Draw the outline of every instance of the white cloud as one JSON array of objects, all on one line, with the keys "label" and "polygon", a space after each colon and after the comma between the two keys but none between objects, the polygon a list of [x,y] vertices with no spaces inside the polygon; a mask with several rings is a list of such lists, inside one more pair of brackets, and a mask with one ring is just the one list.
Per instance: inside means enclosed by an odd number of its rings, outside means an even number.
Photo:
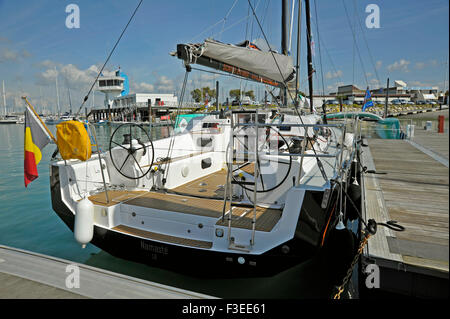
[{"label": "white cloud", "polygon": [[379,80],[375,78],[373,78],[369,80],[369,84],[373,87],[375,86],[379,86],[380,84]]},{"label": "white cloud", "polygon": [[8,61],[16,61],[19,57],[19,56],[18,52],[13,51],[8,48],[4,48],[0,53],[0,63]]},{"label": "white cloud", "polygon": [[142,92],[150,93],[154,92],[154,85],[143,82],[135,84],[132,85],[133,90],[137,92],[138,93],[144,93]]},{"label": "white cloud", "polygon": [[327,79],[331,79],[341,77],[343,73],[341,70],[339,70],[335,72],[330,72],[330,71],[326,73],[325,78]]},{"label": "white cloud", "polygon": [[383,64],[381,60],[380,60],[378,62],[377,60],[375,67],[377,68],[375,69],[380,69],[382,65]]},{"label": "white cloud", "polygon": [[420,70],[424,68],[426,65],[426,63],[424,62],[416,62],[415,64],[415,68]]},{"label": "white cloud", "polygon": [[165,76],[160,76],[157,80],[154,85],[157,91],[160,92],[173,92],[175,88],[173,80],[168,78]]},{"label": "white cloud", "polygon": [[18,51],[12,50],[6,47],[7,48],[3,48],[0,52],[0,63],[7,62],[17,62],[21,59],[23,59],[27,58],[31,56],[31,53],[26,50]]},{"label": "white cloud", "polygon": [[[65,65],[49,60],[45,60],[36,65],[46,69],[36,75],[37,79],[37,84],[42,85],[50,85],[54,83],[56,76],[58,76],[58,80],[65,85],[69,85],[70,88],[80,89],[92,85],[100,70],[100,68],[96,65],[91,65],[88,69],[83,70],[72,64]],[[103,70],[103,75],[108,76],[114,75],[114,71]]]},{"label": "white cloud", "polygon": [[410,63],[411,62],[404,59],[400,59],[399,61],[396,61],[392,64],[387,66],[388,71],[392,71],[399,70],[403,72],[409,72],[409,71],[408,67]]}]

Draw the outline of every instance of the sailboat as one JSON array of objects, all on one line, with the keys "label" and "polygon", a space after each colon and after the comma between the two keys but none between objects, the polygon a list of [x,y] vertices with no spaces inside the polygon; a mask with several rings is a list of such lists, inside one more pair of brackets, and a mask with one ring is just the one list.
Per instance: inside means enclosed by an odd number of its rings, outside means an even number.
[{"label": "sailboat", "polygon": [[[54,125],[58,124],[62,122],[71,120],[73,117],[71,116],[72,110],[71,99],[70,94],[70,90],[67,84],[68,91],[68,96],[70,108],[70,112],[66,112],[62,115],[61,116],[60,105],[59,91],[58,82],[58,74],[55,66],[55,73],[56,75],[55,80],[56,94],[56,98],[58,114],[56,115],[50,116],[46,118],[45,123],[47,124]],[[66,83],[67,83],[67,79],[66,78]]]},{"label": "sailboat", "polygon": [[[325,246],[336,225],[342,226],[347,219],[344,196],[348,186],[358,179],[359,158],[357,134],[347,133],[345,124],[327,124],[319,114],[287,115],[278,111],[268,112],[255,109],[194,117],[171,137],[152,141],[147,131],[140,125],[127,123],[117,127],[110,137],[108,149],[100,153],[98,149],[85,161],[67,155],[53,158],[50,167],[50,184],[52,207],[57,214],[74,233],[75,239],[83,246],[91,243],[115,256],[176,271],[216,276],[266,276],[275,274],[308,260]],[[287,88],[287,82],[295,80],[295,72],[291,57],[271,51],[265,52],[253,47],[249,41],[241,45],[225,44],[208,38],[203,44],[178,44],[174,56],[183,61],[186,69],[183,91],[192,66],[196,63],[281,89]],[[95,131],[88,126],[91,138],[96,145]],[[346,246],[337,246],[337,252],[348,250]],[[354,130],[357,131],[358,123],[354,121]],[[77,146],[78,151],[83,152],[83,148]]]},{"label": "sailboat", "polygon": [[6,99],[5,84],[3,80],[2,82],[2,94],[4,111],[4,115],[0,117],[0,124],[16,124],[17,122],[17,118],[14,116],[9,116],[7,112],[6,103]]}]

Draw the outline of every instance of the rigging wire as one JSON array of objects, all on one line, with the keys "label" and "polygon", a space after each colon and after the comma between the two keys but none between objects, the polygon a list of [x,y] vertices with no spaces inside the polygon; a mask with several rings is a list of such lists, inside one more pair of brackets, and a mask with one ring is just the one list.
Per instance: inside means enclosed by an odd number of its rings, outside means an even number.
[{"label": "rigging wire", "polygon": [[[268,0],[266,3],[266,5],[263,16],[262,20],[262,24],[264,27],[264,23],[266,22],[267,13],[269,8],[270,2],[270,0]],[[260,30],[255,31],[257,32],[255,36],[257,38],[261,36],[261,34]]]},{"label": "rigging wire", "polygon": [[143,1],[144,0],[140,0],[139,4],[138,4],[128,22],[122,32],[108,56],[97,76],[95,80],[91,86],[80,107],[75,115],[76,118],[84,106],[84,105],[88,98],[100,75],[103,71],[110,58],[115,50],[121,39],[128,27],[135,15],[141,5]]},{"label": "rigging wire", "polygon": [[375,75],[377,80],[379,84],[381,84],[380,79],[378,75],[377,69],[369,46],[368,43],[363,26],[362,25],[360,16],[357,10],[357,5],[356,0],[354,0],[355,11],[357,14],[357,19],[359,23],[360,28],[363,35],[363,37],[367,50],[368,51],[371,62],[374,69]]},{"label": "rigging wire", "polygon": [[361,54],[358,46],[357,43],[355,31],[351,23],[346,4],[345,5],[345,0],[342,0],[342,1],[345,11],[348,23],[352,32],[353,41],[356,48],[357,53],[363,70],[364,76],[366,83],[367,86],[369,86],[369,84],[366,71],[365,72],[364,64],[362,60]]},{"label": "rigging wire", "polygon": [[324,83],[323,69],[322,62],[321,47],[320,43],[319,24],[317,10],[317,0],[314,0],[315,12],[316,23],[316,27],[318,43],[319,61],[321,73],[322,85],[322,92],[323,102],[325,102],[324,98],[325,94]]},{"label": "rigging wire", "polygon": [[[224,29],[220,32],[213,35],[213,37],[217,37],[220,34],[228,30],[241,23],[249,18],[250,14],[248,15],[243,17],[234,23],[232,24],[228,27]],[[262,0],[259,0],[255,7],[255,9],[258,8],[261,1]],[[220,21],[221,22],[223,19]]]},{"label": "rigging wire", "polygon": [[225,26],[226,22],[226,21],[228,17],[231,13],[231,12],[235,6],[238,0],[235,0],[232,6],[227,13],[223,19],[223,23],[221,33],[220,31],[220,36],[223,32],[223,30]]},{"label": "rigging wire", "polygon": [[[283,81],[282,80],[283,84],[287,89],[287,84],[285,79],[282,73],[279,65],[278,62],[275,57],[273,52],[270,48],[270,45],[260,23],[255,11],[252,5],[251,4],[250,0],[248,0],[248,2],[252,10],[254,16],[262,33],[267,44],[269,46],[270,52],[273,58],[279,72]],[[318,156],[316,151],[310,140],[311,144],[312,148],[314,154],[320,171],[325,180],[328,181],[328,179],[326,176],[323,166],[322,162]],[[293,104],[298,117],[303,125],[304,125],[304,123],[294,99],[289,89],[287,92]],[[308,142],[308,130],[305,129],[305,137]],[[313,103],[313,97],[311,97],[311,103]]]},{"label": "rigging wire", "polygon": [[[343,80],[335,65],[331,56],[328,49],[323,40],[320,40],[319,43],[324,49],[326,54],[328,58],[335,75],[342,83],[343,81]],[[308,78],[302,81],[302,86],[309,78],[308,76]],[[315,27],[315,21],[313,20],[311,22]]]},{"label": "rigging wire", "polygon": [[[180,114],[183,103],[189,73],[190,73],[191,69],[186,68],[186,70],[183,83],[181,90],[180,97],[180,101],[175,118],[175,121],[177,118]],[[171,161],[170,159],[173,153],[173,149],[175,141],[175,135],[177,134],[173,134],[169,144],[167,156],[166,158],[170,160],[169,161],[165,170],[162,181],[164,186],[168,176],[168,173]],[[175,129],[175,123],[177,122],[173,123]]]}]

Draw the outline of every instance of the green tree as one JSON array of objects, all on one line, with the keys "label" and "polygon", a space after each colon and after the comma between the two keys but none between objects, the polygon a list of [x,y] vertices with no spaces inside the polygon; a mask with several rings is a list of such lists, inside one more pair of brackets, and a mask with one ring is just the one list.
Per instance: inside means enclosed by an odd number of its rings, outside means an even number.
[{"label": "green tree", "polygon": [[197,88],[192,91],[191,90],[191,95],[193,100],[198,103],[199,102],[201,101],[202,93],[200,89]]},{"label": "green tree", "polygon": [[234,89],[229,91],[229,95],[232,99],[239,100],[241,95],[241,90],[239,89]]},{"label": "green tree", "polygon": [[198,88],[197,88],[192,91],[191,90],[191,95],[194,101],[198,103],[206,100],[206,96],[208,96],[208,101],[211,101],[214,97],[215,99],[216,91],[215,89],[211,89],[208,87],[204,87],[200,89]]},{"label": "green tree", "polygon": [[252,101],[253,99],[254,101],[255,97],[253,90],[251,90],[246,92],[245,91],[245,96],[249,97]]},{"label": "green tree", "polygon": [[211,101],[214,97],[215,99],[216,91],[215,89],[211,89],[208,87],[203,87],[202,89],[203,95],[203,99],[205,102],[207,94],[208,96],[208,101]]}]

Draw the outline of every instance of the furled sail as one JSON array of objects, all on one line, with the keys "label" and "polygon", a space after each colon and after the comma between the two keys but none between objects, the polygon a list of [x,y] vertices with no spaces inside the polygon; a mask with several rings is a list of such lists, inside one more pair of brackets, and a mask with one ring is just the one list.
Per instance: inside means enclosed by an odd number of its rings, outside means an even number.
[{"label": "furled sail", "polygon": [[237,45],[227,44],[210,39],[206,39],[203,44],[178,44],[176,53],[177,57],[185,61],[186,64],[198,64],[213,68],[230,73],[259,82],[278,87],[284,86],[284,84],[294,80],[295,71],[291,57],[272,52],[261,51],[257,46],[247,41]]}]

